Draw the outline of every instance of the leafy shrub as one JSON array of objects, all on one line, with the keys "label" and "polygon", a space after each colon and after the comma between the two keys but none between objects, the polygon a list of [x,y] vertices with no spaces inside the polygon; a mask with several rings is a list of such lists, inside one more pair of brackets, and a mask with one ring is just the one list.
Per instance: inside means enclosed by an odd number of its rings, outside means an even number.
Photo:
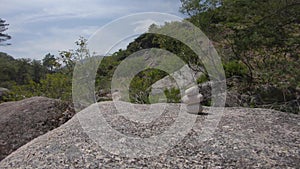
[{"label": "leafy shrub", "polygon": [[152,88],[151,87],[154,83],[167,75],[167,73],[158,69],[154,69],[150,68],[152,69],[147,69],[143,71],[138,73],[132,80],[130,84],[129,93],[129,98],[132,103],[145,104],[150,104],[149,96]]},{"label": "leafy shrub", "polygon": [[208,79],[207,75],[203,74],[197,79],[197,83],[199,84],[209,81],[209,77]]},{"label": "leafy shrub", "polygon": [[5,100],[8,101],[15,101],[20,100],[25,98],[29,98],[35,96],[43,96],[51,98],[59,99],[64,100],[70,100],[71,98],[71,78],[66,75],[58,73],[54,74],[47,74],[46,78],[42,79],[40,83],[37,83],[31,80],[28,84],[24,85],[17,85],[13,86],[11,91],[8,96],[6,96]]},{"label": "leafy shrub", "polygon": [[246,77],[248,72],[248,71],[247,67],[243,64],[239,62],[234,60],[235,61],[229,61],[228,63],[224,64],[224,68],[226,77],[228,78],[236,76],[242,77]]},{"label": "leafy shrub", "polygon": [[167,99],[167,103],[180,103],[181,99],[180,90],[174,87],[173,87],[169,89],[165,89],[164,92],[165,95]]},{"label": "leafy shrub", "polygon": [[40,85],[40,89],[45,96],[47,97],[64,100],[70,100],[71,98],[72,86],[71,82],[71,78],[64,74],[57,73],[55,74],[48,74],[45,79],[42,79]]}]

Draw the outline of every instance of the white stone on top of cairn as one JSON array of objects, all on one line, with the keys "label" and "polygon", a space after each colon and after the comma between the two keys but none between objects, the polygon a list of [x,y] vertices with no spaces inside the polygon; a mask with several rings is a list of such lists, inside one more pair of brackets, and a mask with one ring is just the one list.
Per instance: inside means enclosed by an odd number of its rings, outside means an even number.
[{"label": "white stone on top of cairn", "polygon": [[185,95],[186,95],[190,96],[199,94],[199,90],[198,86],[194,86],[190,88],[185,91]]},{"label": "white stone on top of cairn", "polygon": [[201,103],[199,102],[203,101],[203,95],[199,93],[200,94],[190,96],[186,95],[182,98],[182,102],[186,104],[190,104]]}]

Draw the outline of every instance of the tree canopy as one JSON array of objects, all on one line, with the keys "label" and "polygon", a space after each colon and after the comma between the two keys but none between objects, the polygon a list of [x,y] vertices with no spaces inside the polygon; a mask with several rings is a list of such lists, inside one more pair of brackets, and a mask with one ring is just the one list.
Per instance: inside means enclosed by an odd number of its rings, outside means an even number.
[{"label": "tree canopy", "polygon": [[1,18],[0,19],[0,45],[11,45],[8,43],[3,43],[6,41],[12,38],[11,37],[11,36],[7,34],[3,33],[9,28],[6,27],[10,24],[5,23],[7,22]]}]

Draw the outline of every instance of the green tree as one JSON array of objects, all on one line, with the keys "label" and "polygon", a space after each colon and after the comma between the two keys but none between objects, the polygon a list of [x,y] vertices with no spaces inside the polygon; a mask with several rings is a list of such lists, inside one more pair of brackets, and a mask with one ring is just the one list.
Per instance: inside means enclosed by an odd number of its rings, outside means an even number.
[{"label": "green tree", "polygon": [[33,77],[32,78],[34,82],[39,83],[41,79],[45,78],[46,72],[47,71],[45,67],[42,65],[41,61],[37,60],[33,60],[31,63],[33,71],[33,75],[32,75]]},{"label": "green tree", "polygon": [[259,104],[269,104],[275,107],[273,102],[265,102],[265,100],[275,100],[267,97],[271,97],[276,94],[266,95],[261,93],[267,88],[276,89],[285,101],[281,103],[281,99],[277,99],[276,106],[282,104],[283,108],[292,103],[299,110],[299,102],[296,90],[300,80],[300,73],[297,68],[300,67],[299,52],[300,36],[299,32],[300,26],[300,4],[298,0],[262,0],[222,0],[218,1],[212,0],[182,0],[182,4],[181,11],[189,16],[188,20],[203,30],[206,34],[213,42],[223,60],[227,77],[234,77],[239,76],[243,79],[234,82],[238,91],[243,93],[247,92],[260,99]]},{"label": "green tree", "polygon": [[6,27],[10,24],[5,23],[6,21],[0,18],[0,45],[11,45],[8,43],[2,43],[4,42],[12,38],[11,37],[11,36],[7,34],[3,33],[4,32],[9,28]]},{"label": "green tree", "polygon": [[32,81],[32,68],[30,62],[31,64],[31,59],[27,59],[21,58],[23,59],[18,59],[17,65],[16,80],[17,84],[24,85],[24,84],[28,84],[31,79]]},{"label": "green tree", "polygon": [[59,58],[63,63],[64,69],[68,74],[72,74],[72,72],[75,66],[76,62],[80,61],[84,61],[84,60],[92,57],[87,47],[87,39],[80,37],[75,43],[77,47],[74,51],[74,49],[72,49],[65,51],[61,51],[59,52],[60,58]]},{"label": "green tree", "polygon": [[156,69],[147,69],[143,71],[138,73],[132,80],[130,84],[129,93],[129,98],[132,103],[144,104],[148,104],[150,103],[149,96],[152,88],[151,87],[152,83],[153,85],[154,83],[167,75],[167,73],[163,71]]},{"label": "green tree", "polygon": [[250,84],[261,83],[270,83],[276,77],[281,80],[291,76],[296,79],[292,71],[287,72],[289,76],[284,75],[282,76],[269,76],[275,69],[277,73],[284,71],[286,64],[297,66],[293,63],[299,62],[299,48],[300,40],[298,32],[299,28],[300,2],[293,0],[288,1],[282,0],[275,1],[271,0],[262,1],[258,0],[249,1],[247,0],[200,0],[182,0],[182,4],[181,11],[191,16],[189,20],[198,26],[207,33],[209,37],[216,41],[214,34],[221,34],[221,39],[217,39],[218,41],[217,47],[231,49],[222,60],[236,60],[243,63],[248,69],[248,81]]},{"label": "green tree", "polygon": [[49,52],[47,55],[46,54],[42,61],[42,65],[46,67],[50,72],[54,72],[55,69],[59,67],[60,67],[60,65],[58,61],[55,57],[55,56],[50,54]]}]

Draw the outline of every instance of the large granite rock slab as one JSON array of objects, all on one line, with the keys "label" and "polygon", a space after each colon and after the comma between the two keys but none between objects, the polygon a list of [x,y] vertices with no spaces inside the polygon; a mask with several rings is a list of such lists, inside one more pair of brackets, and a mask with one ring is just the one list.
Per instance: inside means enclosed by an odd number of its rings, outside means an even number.
[{"label": "large granite rock slab", "polygon": [[8,102],[0,104],[0,160],[1,160],[18,148],[27,143],[33,139],[63,124],[75,114],[75,112],[71,110],[67,104],[62,102],[58,100],[42,97],[31,97],[33,98],[25,99],[20,101],[12,102]]},{"label": "large granite rock slab", "polygon": [[[63,125],[35,139],[29,143],[23,146],[1,161],[0,165],[0,169],[13,168],[109,168],[289,168],[300,168],[300,130],[299,115],[289,114],[271,110],[261,109],[231,108],[225,108],[224,114],[218,124],[214,133],[210,138],[203,142],[199,138],[201,135],[201,124],[212,115],[194,115],[196,119],[194,126],[181,142],[165,152],[157,156],[149,157],[127,157],[110,153],[90,139],[81,126],[78,118],[83,111],[76,114],[73,118]],[[133,122],[117,114],[117,110],[114,106],[113,102],[103,102],[98,104],[108,124],[114,129],[128,136],[144,138],[160,134],[166,130],[174,122],[177,117],[180,104],[168,104],[164,112],[157,118],[151,122],[147,123],[141,123]],[[136,109],[142,110],[147,109],[147,105],[134,105]],[[208,111],[208,107],[204,107],[204,112]]]}]

